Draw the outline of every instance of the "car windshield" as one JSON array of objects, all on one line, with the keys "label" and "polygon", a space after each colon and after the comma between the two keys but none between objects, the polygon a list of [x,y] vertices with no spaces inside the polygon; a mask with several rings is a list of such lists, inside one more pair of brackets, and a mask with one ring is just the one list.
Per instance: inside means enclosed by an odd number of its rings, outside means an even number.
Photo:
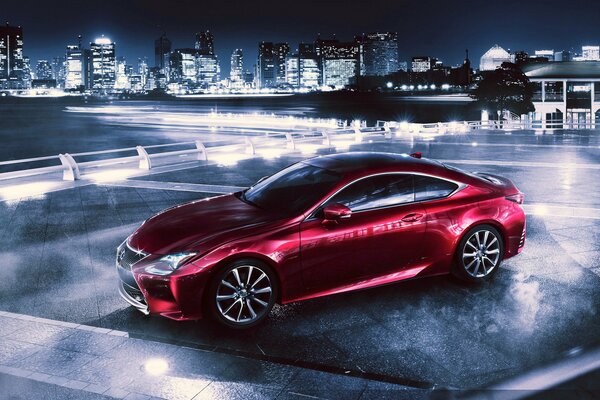
[{"label": "car windshield", "polygon": [[307,210],[330,191],[340,180],[341,176],[337,173],[302,162],[288,167],[258,183],[242,193],[241,199],[260,208],[288,215],[298,214]]}]

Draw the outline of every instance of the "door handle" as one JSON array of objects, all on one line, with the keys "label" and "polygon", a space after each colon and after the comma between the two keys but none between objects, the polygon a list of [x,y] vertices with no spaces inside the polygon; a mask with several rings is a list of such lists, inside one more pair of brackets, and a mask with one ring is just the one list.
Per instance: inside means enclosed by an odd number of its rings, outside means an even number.
[{"label": "door handle", "polygon": [[407,215],[402,218],[402,221],[407,222],[414,222],[418,221],[423,218],[423,214],[417,213],[412,213]]}]

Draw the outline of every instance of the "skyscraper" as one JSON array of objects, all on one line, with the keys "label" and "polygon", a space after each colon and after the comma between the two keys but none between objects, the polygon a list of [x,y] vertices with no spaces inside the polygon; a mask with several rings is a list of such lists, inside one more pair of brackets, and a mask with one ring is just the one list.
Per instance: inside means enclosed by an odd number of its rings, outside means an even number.
[{"label": "skyscraper", "polygon": [[68,45],[66,49],[65,74],[65,89],[76,89],[80,88],[84,85],[83,62],[83,53],[80,45]]},{"label": "skyscraper", "polygon": [[195,86],[197,79],[197,51],[192,48],[184,48],[180,49],[176,49],[170,54],[169,71],[169,82],[189,86]]},{"label": "skyscraper", "polygon": [[197,50],[199,55],[214,55],[214,38],[211,32],[207,30],[208,31],[202,32],[198,32],[196,35],[195,49]]},{"label": "skyscraper", "polygon": [[286,83],[296,88],[310,89],[318,87],[320,80],[320,73],[318,60],[314,48],[314,44],[300,43],[298,53],[288,56],[286,60]]},{"label": "skyscraper", "polygon": [[114,89],[116,78],[116,70],[115,43],[108,38],[102,37],[96,39],[91,45],[93,69],[93,82],[92,89],[101,91],[105,91]]},{"label": "skyscraper", "polygon": [[171,51],[171,41],[165,36],[167,35],[163,33],[159,38],[155,40],[155,67],[157,67],[162,74],[167,74],[167,72],[169,61],[169,55]]},{"label": "skyscraper", "polygon": [[53,58],[52,64],[53,74],[56,81],[56,85],[60,88],[64,88],[65,81],[66,77],[66,65],[65,67],[66,61],[65,56],[59,56]]},{"label": "skyscraper", "polygon": [[430,71],[435,64],[435,59],[431,57],[427,56],[416,56],[412,58],[411,67],[411,71],[419,73],[426,72]]},{"label": "skyscraper", "polygon": [[242,49],[235,49],[232,53],[230,63],[230,81],[233,86],[242,86],[243,82],[243,53]]},{"label": "skyscraper", "polygon": [[23,29],[19,26],[10,26],[8,23],[4,26],[0,26],[0,81],[3,81],[2,85],[5,86],[19,88],[26,79],[24,69],[25,68],[23,54]]},{"label": "skyscraper", "polygon": [[197,83],[200,87],[205,89],[213,86],[217,84],[219,80],[220,69],[218,63],[218,61],[215,55],[206,55],[200,54],[196,56],[197,79]]},{"label": "skyscraper", "polygon": [[360,75],[367,76],[384,76],[399,71],[398,58],[398,48],[397,33],[393,32],[385,33],[370,33],[355,37],[359,46],[360,62]]},{"label": "skyscraper", "polygon": [[357,43],[353,42],[341,42],[336,39],[324,39],[318,38],[315,42],[315,52],[319,60],[319,64],[321,71],[321,79],[323,85],[339,88],[352,84],[359,72],[359,47]]},{"label": "skyscraper", "polygon": [[286,58],[289,52],[289,45],[286,43],[260,42],[259,47],[258,66],[257,70],[258,74],[258,81],[260,88],[273,88],[286,82]]},{"label": "skyscraper", "polygon": [[49,80],[53,79],[52,68],[50,64],[47,60],[38,60],[36,67],[36,78],[39,80]]}]

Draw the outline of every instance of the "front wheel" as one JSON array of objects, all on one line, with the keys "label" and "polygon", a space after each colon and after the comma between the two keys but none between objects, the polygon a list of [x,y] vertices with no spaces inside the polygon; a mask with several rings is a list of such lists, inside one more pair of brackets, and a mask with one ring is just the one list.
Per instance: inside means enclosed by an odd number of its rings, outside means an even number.
[{"label": "front wheel", "polygon": [[208,298],[211,314],[220,323],[231,328],[238,329],[250,328],[258,324],[268,315],[276,300],[278,292],[277,279],[271,268],[258,260],[240,260],[231,264],[217,273],[211,283]]},{"label": "front wheel", "polygon": [[490,225],[479,225],[469,230],[460,242],[456,253],[456,257],[452,271],[455,276],[465,281],[472,282],[480,282],[490,279],[499,269],[504,251],[504,246],[502,237],[498,230]]}]

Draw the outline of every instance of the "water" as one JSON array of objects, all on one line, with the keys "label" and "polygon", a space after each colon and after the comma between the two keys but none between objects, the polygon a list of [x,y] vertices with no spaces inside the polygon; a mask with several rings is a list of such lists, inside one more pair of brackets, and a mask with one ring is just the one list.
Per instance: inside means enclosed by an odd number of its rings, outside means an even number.
[{"label": "water", "polygon": [[322,93],[284,97],[242,98],[145,101],[117,101],[109,104],[86,102],[78,98],[0,98],[0,161],[6,160],[127,147],[194,140],[216,140],[224,135],[201,128],[187,127],[165,124],[156,125],[139,117],[134,120],[108,114],[66,112],[69,107],[96,107],[110,105],[125,109],[129,108],[145,110],[162,113],[207,113],[213,111],[228,113],[270,113],[318,118],[334,118],[344,120],[363,119],[372,124],[377,120],[406,120],[416,122],[432,122],[456,120],[477,119],[479,114],[468,101],[434,101],[410,99],[399,96],[377,93]]}]

